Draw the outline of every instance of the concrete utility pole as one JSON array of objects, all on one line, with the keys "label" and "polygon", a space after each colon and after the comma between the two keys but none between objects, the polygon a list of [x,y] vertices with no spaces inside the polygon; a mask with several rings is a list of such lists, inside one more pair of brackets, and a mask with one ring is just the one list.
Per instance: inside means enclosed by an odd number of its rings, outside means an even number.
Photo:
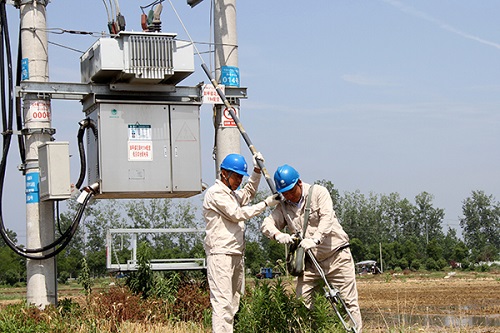
[{"label": "concrete utility pole", "polygon": [[[221,70],[222,66],[229,66],[238,67],[238,53],[236,23],[236,0],[216,0],[214,7],[214,31],[215,53],[215,78],[217,82],[221,83]],[[223,127],[224,109],[225,105],[215,105],[216,141],[216,177],[220,176],[220,165],[223,159],[230,153],[240,153],[240,134],[237,127]],[[240,102],[238,98],[229,101],[237,110],[239,118],[239,108]]]},{"label": "concrete utility pole", "polygon": [[[38,94],[27,94],[23,101],[24,126],[23,131],[26,144],[26,162],[25,166],[26,176],[26,214],[27,248],[40,248],[54,242],[54,209],[52,200],[40,202],[39,189],[39,179],[38,146],[50,140],[54,131],[51,127],[51,115],[50,96],[45,96]],[[24,81],[43,82],[49,82],[48,65],[48,43],[46,31],[46,10],[49,0],[16,0],[15,4],[20,10],[21,35]],[[48,305],[57,303],[56,259],[54,257],[47,259],[39,260],[27,259],[27,302],[42,308]]]}]

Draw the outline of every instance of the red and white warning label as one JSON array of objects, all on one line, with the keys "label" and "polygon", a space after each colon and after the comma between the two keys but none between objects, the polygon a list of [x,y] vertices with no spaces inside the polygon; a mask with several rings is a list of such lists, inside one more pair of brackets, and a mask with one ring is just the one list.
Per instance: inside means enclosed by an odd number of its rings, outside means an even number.
[{"label": "red and white warning label", "polygon": [[128,161],[153,161],[153,156],[152,141],[128,141]]},{"label": "red and white warning label", "polygon": [[[222,119],[222,127],[237,127],[236,123],[232,117],[230,112],[228,108],[226,107],[223,112]],[[232,107],[232,109],[236,116],[237,117],[239,118],[239,109],[236,107]]]},{"label": "red and white warning label", "polygon": [[50,101],[40,100],[36,100],[38,101],[30,101],[29,109],[28,110],[26,120],[27,122],[32,121],[51,121],[51,114]]},{"label": "red and white warning label", "polygon": [[[223,102],[216,90],[212,84],[205,84],[203,87],[203,97],[202,102],[205,104],[223,104]],[[225,92],[225,86],[223,85],[219,85],[218,87],[224,94]]]}]

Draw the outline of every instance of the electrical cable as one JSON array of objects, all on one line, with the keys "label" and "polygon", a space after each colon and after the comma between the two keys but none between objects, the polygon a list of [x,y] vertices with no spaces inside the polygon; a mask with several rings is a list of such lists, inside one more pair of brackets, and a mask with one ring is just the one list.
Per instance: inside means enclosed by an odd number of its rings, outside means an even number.
[{"label": "electrical cable", "polygon": [[110,12],[110,18],[112,18],[108,21],[111,22],[112,22],[114,17],[116,16],[115,10],[114,9],[112,0],[108,0]]},{"label": "electrical cable", "polygon": [[[18,140],[19,152],[22,165],[25,165],[26,159],[26,153],[25,142],[24,137],[21,132],[23,124],[22,119],[22,105],[20,96],[16,96],[16,121],[18,136]],[[16,86],[20,86],[22,75],[22,49],[21,34],[19,29],[18,46],[17,68],[16,73]],[[23,167],[23,176],[25,173]]]},{"label": "electrical cable", "polygon": [[78,50],[61,44],[49,41],[48,42],[48,43],[63,48],[80,53],[80,54],[84,54],[86,52],[84,51]]},{"label": "electrical cable", "polygon": [[111,22],[112,18],[112,17],[109,10],[108,6],[105,0],[103,0],[103,1],[105,8],[108,19],[108,22]]},{"label": "electrical cable", "polygon": [[118,0],[114,0],[115,5],[116,9],[117,16],[121,13],[119,4]]},{"label": "electrical cable", "polygon": [[144,9],[148,8],[152,6],[154,6],[161,3],[165,1],[166,0],[157,0],[149,4],[144,6],[140,6],[140,8],[145,14]]},{"label": "electrical cable", "polygon": [[97,128],[94,123],[89,117],[79,122],[80,126],[77,136],[77,140],[79,149],[80,161],[81,166],[79,178],[75,184],[75,188],[79,189],[82,184],[85,177],[86,171],[86,164],[85,149],[83,141],[83,137],[86,129],[91,128],[94,134],[95,139],[97,142],[98,136]]},{"label": "electrical cable", "polygon": [[[0,233],[5,243],[16,253],[25,258],[39,260],[51,258],[61,252],[68,244],[76,232],[84,210],[91,197],[95,194],[98,187],[97,183],[87,187],[78,199],[80,206],[71,225],[62,236],[50,244],[40,248],[30,249],[24,248],[16,245],[8,236],[4,222],[2,208],[5,177],[7,162],[7,158],[13,133],[12,129],[14,101],[14,90],[12,72],[12,64],[10,44],[6,11],[5,5],[5,1],[0,1],[0,63],[0,78],[2,82],[0,86],[2,98],[1,99],[2,105],[1,109],[2,113],[3,133],[2,131],[3,141],[2,157],[0,163]],[[8,103],[6,99],[5,84],[3,83],[6,79],[4,69],[7,68],[7,79],[9,92]],[[52,251],[49,253],[43,253],[43,252]],[[34,253],[41,253],[35,256]],[[8,109],[5,105],[8,104]]]}]

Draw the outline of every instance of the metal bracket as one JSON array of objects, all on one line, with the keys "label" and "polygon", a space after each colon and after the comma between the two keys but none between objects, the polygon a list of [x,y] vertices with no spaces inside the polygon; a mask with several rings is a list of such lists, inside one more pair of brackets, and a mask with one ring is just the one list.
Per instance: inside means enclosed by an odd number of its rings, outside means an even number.
[{"label": "metal bracket", "polygon": [[50,0],[14,0],[13,3],[13,4],[16,8],[20,8],[20,6],[25,5],[36,2],[37,3],[46,6],[50,3]]},{"label": "metal bracket", "polygon": [[56,133],[56,129],[52,128],[25,128],[21,130],[21,134],[24,135],[43,134],[48,134],[52,136],[53,135]]}]

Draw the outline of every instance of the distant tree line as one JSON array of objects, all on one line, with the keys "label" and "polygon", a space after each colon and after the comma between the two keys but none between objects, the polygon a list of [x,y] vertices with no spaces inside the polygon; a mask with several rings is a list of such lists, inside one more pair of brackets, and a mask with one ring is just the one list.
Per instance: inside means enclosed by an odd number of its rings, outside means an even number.
[{"label": "distant tree line", "polygon": [[[433,195],[426,192],[419,193],[412,202],[396,193],[363,195],[360,191],[340,193],[329,180],[316,181],[329,190],[338,218],[351,239],[351,248],[355,261],[368,260],[379,260],[381,248],[384,270],[405,269],[417,270],[421,269],[440,270],[457,262],[467,269],[480,262],[498,260],[500,255],[500,203],[482,191],[474,191],[463,202],[460,224],[463,239],[458,238],[455,229],[443,230],[444,210],[433,206]],[[63,282],[79,276],[84,258],[91,277],[106,276],[106,232],[111,228],[193,228],[204,229],[204,222],[199,208],[189,200],[179,199],[144,199],[140,200],[94,200],[86,210],[86,215],[72,241],[57,257],[58,279]],[[267,212],[250,220],[247,224],[245,262],[249,273],[253,275],[259,272],[261,267],[273,267],[282,269],[285,256],[285,247],[263,236],[258,228]],[[204,258],[203,233],[169,234],[141,234],[137,240],[138,244],[145,243],[151,250],[151,258],[161,259],[178,258]],[[26,260],[12,252],[0,238],[0,284],[14,285],[26,279]],[[131,258],[130,239],[125,235],[114,237],[112,242],[113,262],[118,261],[122,263]],[[69,202],[67,211],[60,214],[56,238],[71,225],[76,207],[76,202]],[[263,199],[269,193],[259,192],[255,201]],[[8,230],[11,239],[16,240],[17,234]]]}]

